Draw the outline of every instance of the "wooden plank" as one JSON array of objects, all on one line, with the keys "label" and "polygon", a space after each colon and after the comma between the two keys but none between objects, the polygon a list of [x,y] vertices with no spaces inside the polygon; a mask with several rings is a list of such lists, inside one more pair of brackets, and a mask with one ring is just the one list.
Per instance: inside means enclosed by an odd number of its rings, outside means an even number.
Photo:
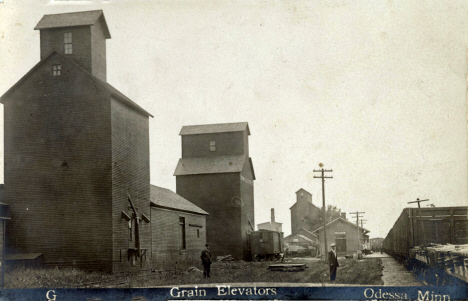
[{"label": "wooden plank", "polygon": [[306,264],[272,264],[274,265],[270,265],[269,268],[272,271],[303,271],[307,268]]}]

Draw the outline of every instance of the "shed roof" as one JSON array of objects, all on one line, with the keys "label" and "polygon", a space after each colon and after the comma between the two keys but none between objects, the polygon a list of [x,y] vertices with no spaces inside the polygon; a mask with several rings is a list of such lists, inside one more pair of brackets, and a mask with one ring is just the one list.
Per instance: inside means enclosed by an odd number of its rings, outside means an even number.
[{"label": "shed roof", "polygon": [[309,242],[314,242],[313,240],[303,235],[299,234],[292,234],[288,236],[283,239],[287,241],[295,239],[296,238],[301,238]]},{"label": "shed roof", "polygon": [[110,33],[105,20],[104,15],[102,10],[95,10],[93,11],[87,11],[68,13],[44,15],[34,29],[39,30],[43,29],[56,28],[68,27],[83,26],[93,26],[99,20],[104,30],[104,34],[106,38],[111,38]]},{"label": "shed roof", "polygon": [[[344,221],[342,222],[348,223],[348,224],[357,228],[358,226],[356,224],[349,221],[340,217],[339,217],[326,224],[327,227],[332,224],[338,221],[339,220]],[[319,228],[318,228],[312,232],[317,232],[323,228],[323,226]],[[358,227],[361,229],[365,231],[366,232],[370,232],[370,231],[362,227]]]},{"label": "shed roof", "polygon": [[153,206],[165,208],[172,209],[180,211],[189,212],[205,215],[208,215],[208,213],[197,206],[171,190],[153,185],[150,185],[150,195],[151,205]]},{"label": "shed roof", "polygon": [[247,122],[241,122],[237,123],[233,123],[211,124],[199,125],[183,126],[181,130],[179,135],[187,135],[204,134],[215,133],[232,132],[236,132],[243,131],[247,130],[248,135],[250,135],[250,131]]},{"label": "shed roof", "polygon": [[38,258],[44,254],[41,253],[20,253],[16,254],[5,254],[5,259],[8,260],[33,260]]},{"label": "shed roof", "polygon": [[310,231],[304,228],[301,228],[301,229],[297,231],[297,233],[301,231],[303,231],[313,236],[317,237],[319,236]]},{"label": "shed roof", "polygon": [[52,57],[56,55],[63,59],[83,72],[87,76],[93,80],[96,84],[109,92],[113,96],[125,103],[136,110],[149,116],[153,117],[153,116],[129,98],[108,83],[99,79],[93,75],[74,61],[67,57],[62,55],[55,51],[52,51],[47,57],[42,60],[37,64],[25,75],[17,82],[6,92],[0,97],[0,103],[3,103],[9,94],[15,90],[31,75],[46,61]]},{"label": "shed roof", "polygon": [[246,159],[246,155],[238,155],[236,156],[226,156],[204,157],[183,158],[179,159],[178,164],[174,173],[174,176],[187,175],[203,174],[226,173],[241,172],[243,168]]}]

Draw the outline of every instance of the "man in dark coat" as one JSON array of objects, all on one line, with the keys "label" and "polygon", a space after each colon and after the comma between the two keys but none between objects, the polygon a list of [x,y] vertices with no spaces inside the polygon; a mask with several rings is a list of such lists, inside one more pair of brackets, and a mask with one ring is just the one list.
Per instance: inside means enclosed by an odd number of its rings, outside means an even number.
[{"label": "man in dark coat", "polygon": [[339,264],[337,260],[336,248],[336,244],[332,242],[331,247],[331,251],[329,251],[328,258],[329,258],[330,276],[330,281],[334,281],[336,277],[337,266],[338,268],[339,266]]},{"label": "man in dark coat", "polygon": [[204,266],[204,270],[203,272],[204,278],[210,278],[210,266],[212,262],[211,259],[211,253],[209,249],[209,245],[208,242],[205,246],[205,248],[201,253],[201,257],[203,268]]}]

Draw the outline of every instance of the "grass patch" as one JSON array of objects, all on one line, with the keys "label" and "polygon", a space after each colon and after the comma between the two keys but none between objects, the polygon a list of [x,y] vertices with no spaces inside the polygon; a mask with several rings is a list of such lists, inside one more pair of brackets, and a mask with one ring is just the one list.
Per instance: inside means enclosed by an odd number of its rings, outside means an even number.
[{"label": "grass patch", "polygon": [[[327,263],[319,261],[306,261],[308,268],[302,272],[272,272],[267,268],[273,262],[247,262],[240,261],[225,263],[215,262],[212,266],[212,277],[204,280],[201,271],[197,270],[191,272],[187,271],[167,271],[141,274],[120,274],[92,273],[70,268],[54,269],[17,269],[5,275],[5,288],[80,288],[143,287],[166,286],[189,284],[249,282],[307,283],[329,283],[329,268]],[[374,258],[358,261],[341,259],[335,284],[376,285],[383,285],[381,278],[383,268],[379,258]]]}]

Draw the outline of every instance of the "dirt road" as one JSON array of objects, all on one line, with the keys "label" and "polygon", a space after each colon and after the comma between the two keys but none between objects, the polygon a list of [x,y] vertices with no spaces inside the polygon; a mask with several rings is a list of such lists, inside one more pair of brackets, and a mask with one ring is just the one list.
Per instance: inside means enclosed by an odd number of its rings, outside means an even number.
[{"label": "dirt road", "polygon": [[420,286],[425,285],[419,280],[418,280],[416,276],[408,270],[401,264],[391,257],[387,256],[388,257],[381,258],[383,267],[383,274],[382,279],[384,283],[384,286]]}]

